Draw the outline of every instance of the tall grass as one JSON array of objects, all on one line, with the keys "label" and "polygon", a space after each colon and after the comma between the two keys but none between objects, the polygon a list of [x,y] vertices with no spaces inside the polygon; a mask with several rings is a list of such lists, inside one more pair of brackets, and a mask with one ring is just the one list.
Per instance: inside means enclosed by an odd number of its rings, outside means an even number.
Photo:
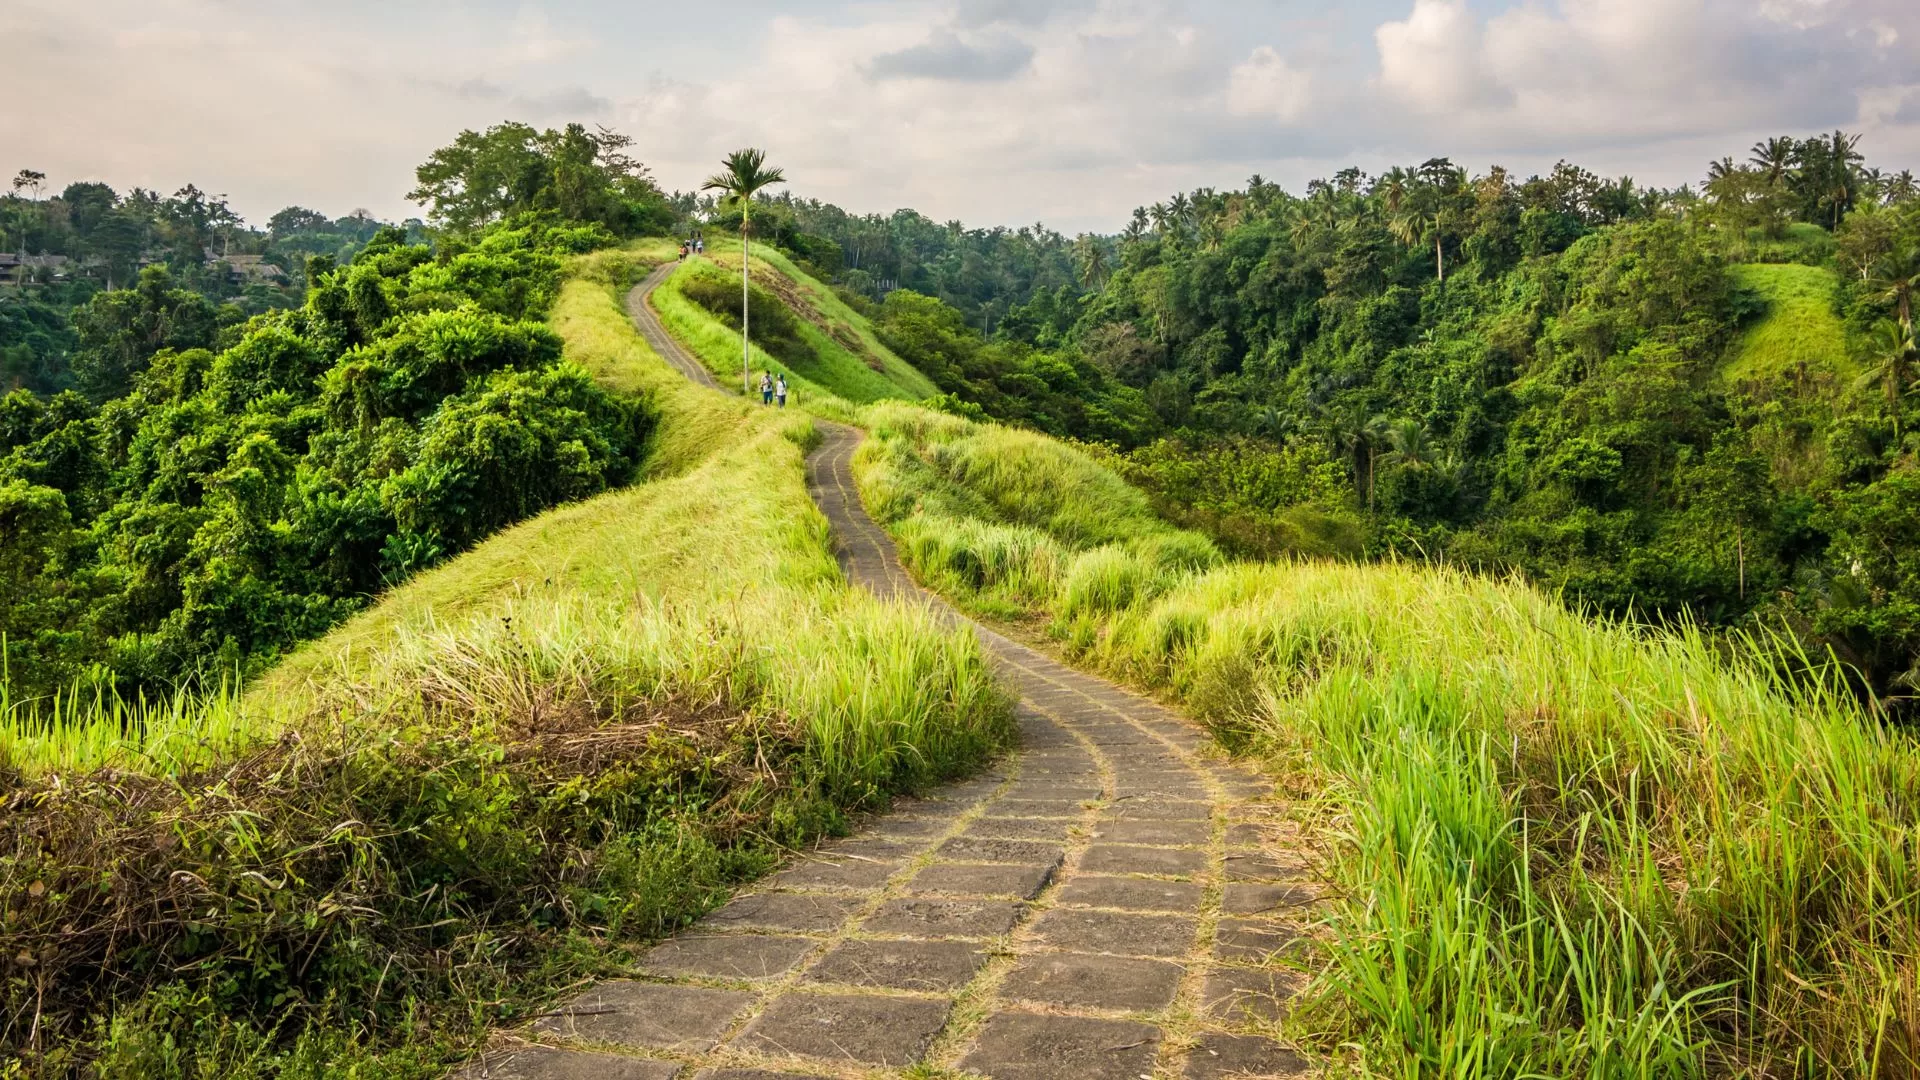
[{"label": "tall grass", "polygon": [[[1920,1068],[1920,747],[1908,733],[1883,729],[1838,685],[1783,680],[1780,645],[1588,618],[1521,583],[1403,565],[1172,563],[1149,552],[1034,530],[1009,565],[973,595],[1025,600],[1079,662],[1179,697],[1230,743],[1277,761],[1320,798],[1338,840],[1335,872],[1343,889],[1330,917],[1328,961],[1296,1032],[1326,1047],[1354,1046],[1368,1072],[1397,1076],[1914,1075]],[[922,560],[915,569],[948,589],[975,588],[949,570],[1005,525],[952,515],[954,507],[1003,505],[1011,496],[976,486],[1021,473],[1003,437],[938,420],[895,425],[862,463],[862,482]],[[934,470],[928,430],[949,449],[971,442],[998,461]],[[1097,466],[1060,446],[1033,453],[1029,465],[1059,477]],[[1073,522],[1102,509],[1061,505],[1045,516]],[[1088,481],[1060,489],[1063,503],[1100,488]]]},{"label": "tall grass", "polygon": [[106,683],[80,684],[46,698],[14,700],[4,674],[0,671],[0,775],[36,776],[59,771],[93,771],[110,768],[170,776],[198,770],[272,736],[239,707],[238,692],[230,683],[206,691],[184,688],[154,700],[141,695],[129,699]]},{"label": "tall grass", "polygon": [[1735,265],[1728,270],[1736,284],[1759,295],[1768,307],[1761,317],[1742,334],[1723,371],[1728,379],[1753,380],[1823,376],[1843,384],[1857,377],[1860,368],[1848,348],[1847,335],[1836,306],[1838,282],[1833,271],[1822,267],[1785,263]]},{"label": "tall grass", "polygon": [[[914,606],[882,602],[844,582],[804,482],[804,450],[818,439],[806,414],[759,409],[686,384],[640,344],[619,304],[645,259],[606,252],[584,261],[553,313],[570,355],[610,385],[651,397],[662,416],[652,480],[525,521],[391,591],[377,604],[213,706],[169,703],[117,722],[148,733],[138,752],[112,748],[110,723],[6,735],[5,752],[28,767],[0,807],[0,953],[17,973],[0,977],[0,1060],[16,1054],[31,1075],[62,1076],[96,1059],[128,1075],[297,1075],[297,1062],[347,1046],[360,1076],[377,1060],[414,1075],[456,1057],[493,1023],[520,1015],[546,989],[617,967],[623,946],[680,924],[771,863],[775,851],[832,830],[848,811],[971,769],[1012,737],[1011,709],[976,640]],[[165,779],[92,773],[95,764],[171,756]],[[244,756],[222,741],[230,729],[261,736]]]}]

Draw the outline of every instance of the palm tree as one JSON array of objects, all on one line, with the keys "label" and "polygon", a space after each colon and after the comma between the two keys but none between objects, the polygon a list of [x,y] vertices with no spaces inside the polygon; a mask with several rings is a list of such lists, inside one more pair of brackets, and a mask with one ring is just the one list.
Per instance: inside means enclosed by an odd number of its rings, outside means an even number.
[{"label": "palm tree", "polygon": [[1096,291],[1106,283],[1109,275],[1109,267],[1105,245],[1093,234],[1083,233],[1075,241],[1072,251],[1083,287],[1090,291]]},{"label": "palm tree", "polygon": [[1433,242],[1436,254],[1437,279],[1443,282],[1445,275],[1444,252],[1438,200],[1429,195],[1430,189],[1416,189],[1416,196],[1404,203],[1401,209],[1388,223],[1388,229],[1397,238],[1409,246],[1421,246],[1429,240]]},{"label": "palm tree", "polygon": [[1869,270],[1871,286],[1879,290],[1881,297],[1894,303],[1898,328],[1911,337],[1914,332],[1913,295],[1920,286],[1920,239],[1904,234],[1895,237],[1890,247]]},{"label": "palm tree", "polygon": [[1434,446],[1424,425],[1417,419],[1406,418],[1392,421],[1386,424],[1384,431],[1385,438],[1391,449],[1381,459],[1389,464],[1397,464],[1408,469],[1417,470],[1426,468],[1434,464],[1438,456],[1438,451]]},{"label": "palm tree", "polygon": [[1870,337],[1872,367],[1861,376],[1858,385],[1863,388],[1877,382],[1881,384],[1893,416],[1896,442],[1900,434],[1900,399],[1907,391],[1916,357],[1916,340],[1911,326],[1904,327],[1891,320],[1881,320],[1875,327]]},{"label": "palm tree", "polygon": [[701,190],[720,192],[720,204],[737,206],[741,212],[742,270],[743,392],[751,393],[751,350],[749,333],[750,281],[750,212],[756,195],[764,189],[785,182],[783,169],[766,167],[766,152],[756,148],[746,148],[730,153],[723,163],[725,170],[710,177]]},{"label": "palm tree", "polygon": [[1750,152],[1749,164],[1766,173],[1766,182],[1770,186],[1780,181],[1791,167],[1797,153],[1797,143],[1790,137],[1774,137],[1755,143]]}]

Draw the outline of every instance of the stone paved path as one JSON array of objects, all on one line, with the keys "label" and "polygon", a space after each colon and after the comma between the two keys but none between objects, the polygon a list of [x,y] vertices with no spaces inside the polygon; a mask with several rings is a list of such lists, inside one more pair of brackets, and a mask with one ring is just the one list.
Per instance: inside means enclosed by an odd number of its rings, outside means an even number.
[{"label": "stone paved path", "polygon": [[[1291,981],[1265,962],[1295,939],[1315,894],[1269,799],[1271,784],[1206,752],[1210,741],[1191,724],[1153,703],[982,628],[981,637],[1020,695],[1021,750],[976,780],[948,787],[806,856],[648,953],[631,979],[601,983],[463,1075],[511,1080],[774,1080],[805,1077],[898,1077],[909,1067],[977,1074],[1000,1080],[1117,1080],[1296,1076],[1306,1071],[1303,1060],[1265,1036],[1286,1007]],[[920,599],[959,620],[952,608],[920,591],[899,566],[890,539],[861,509],[849,466],[860,432],[835,425],[809,461],[809,485],[827,517],[849,579],[878,593]],[[658,329],[641,288],[630,304],[642,329],[676,367],[704,369]]]}]

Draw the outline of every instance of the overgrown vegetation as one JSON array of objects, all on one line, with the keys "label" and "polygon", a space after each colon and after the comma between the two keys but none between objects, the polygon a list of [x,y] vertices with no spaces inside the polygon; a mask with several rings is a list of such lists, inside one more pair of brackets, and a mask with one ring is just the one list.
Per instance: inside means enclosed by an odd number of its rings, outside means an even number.
[{"label": "overgrown vegetation", "polygon": [[975,641],[914,610],[883,604],[844,585],[803,482],[802,451],[813,435],[804,416],[767,414],[684,384],[640,343],[618,306],[635,270],[632,255],[608,251],[582,260],[552,312],[569,360],[612,392],[649,394],[661,414],[649,472],[660,478],[541,515],[414,579],[256,682],[236,706],[256,733],[250,751],[214,765],[74,775],[44,782],[9,775],[0,851],[0,1046],[33,1076],[272,1077],[437,1075],[491,1025],[526,1016],[544,990],[620,966],[628,947],[686,920],[789,846],[839,826],[845,813],[968,768],[1008,740],[1012,717]]},{"label": "overgrown vegetation", "polygon": [[948,410],[1114,445],[1130,456],[1121,466],[1169,514],[1243,555],[1328,554],[1425,559],[1525,577],[1608,613],[1757,630],[1789,627],[1811,651],[1837,650],[1889,710],[1906,709],[1920,652],[1911,540],[1920,527],[1904,510],[1919,426],[1911,296],[1920,279],[1920,202],[1912,176],[1867,169],[1847,134],[1762,143],[1750,164],[1718,163],[1701,189],[1649,190],[1566,165],[1524,181],[1497,168],[1475,177],[1442,158],[1372,176],[1350,168],[1295,195],[1256,177],[1241,191],[1199,190],[1140,211],[1118,239],[1082,238],[1077,286],[1030,294],[987,341],[955,309],[914,294],[889,296],[876,321],[889,343],[953,394]]},{"label": "overgrown vegetation", "polygon": [[1920,794],[1920,744],[1868,717],[1851,693],[1813,673],[1785,682],[1776,641],[1746,639],[1733,648],[1692,629],[1657,631],[1582,615],[1526,585],[1407,564],[1221,563],[1201,537],[1168,529],[1095,458],[1039,437],[892,405],[868,410],[875,434],[855,462],[869,507],[888,520],[915,575],[980,611],[1035,622],[1075,661],[1179,699],[1231,746],[1274,760],[1323,809],[1342,893],[1329,919],[1325,970],[1292,1031],[1328,1052],[1346,1046],[1378,1075],[1525,1076],[1904,1075],[1920,1067],[1919,1008],[1909,963],[1920,934],[1912,808]]},{"label": "overgrown vegetation", "polygon": [[538,322],[555,295],[565,256],[607,242],[604,231],[533,221],[491,232],[474,245],[410,246],[396,230],[375,238],[349,268],[317,269],[305,305],[221,331],[181,318],[181,309],[211,315],[202,299],[171,289],[155,270],[132,292],[101,294],[124,330],[98,333],[133,389],[98,406],[72,393],[50,398],[17,391],[0,402],[0,616],[12,704],[71,689],[77,680],[124,694],[170,694],[186,679],[244,678],[290,645],[323,632],[383,588],[532,513],[624,483],[633,475],[651,419],[641,402],[609,395],[561,357],[561,341]]}]

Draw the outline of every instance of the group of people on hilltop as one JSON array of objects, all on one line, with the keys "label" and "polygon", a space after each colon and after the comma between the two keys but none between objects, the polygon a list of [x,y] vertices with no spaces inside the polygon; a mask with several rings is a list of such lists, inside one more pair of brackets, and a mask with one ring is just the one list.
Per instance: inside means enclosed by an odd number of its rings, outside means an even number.
[{"label": "group of people on hilltop", "polygon": [[682,262],[691,255],[704,255],[704,240],[703,236],[697,234],[682,242],[679,247],[679,258]]},{"label": "group of people on hilltop", "polygon": [[788,385],[783,374],[776,376],[769,371],[763,371],[760,387],[763,398],[763,404],[772,405],[777,401],[779,407],[784,408],[788,395]]}]

